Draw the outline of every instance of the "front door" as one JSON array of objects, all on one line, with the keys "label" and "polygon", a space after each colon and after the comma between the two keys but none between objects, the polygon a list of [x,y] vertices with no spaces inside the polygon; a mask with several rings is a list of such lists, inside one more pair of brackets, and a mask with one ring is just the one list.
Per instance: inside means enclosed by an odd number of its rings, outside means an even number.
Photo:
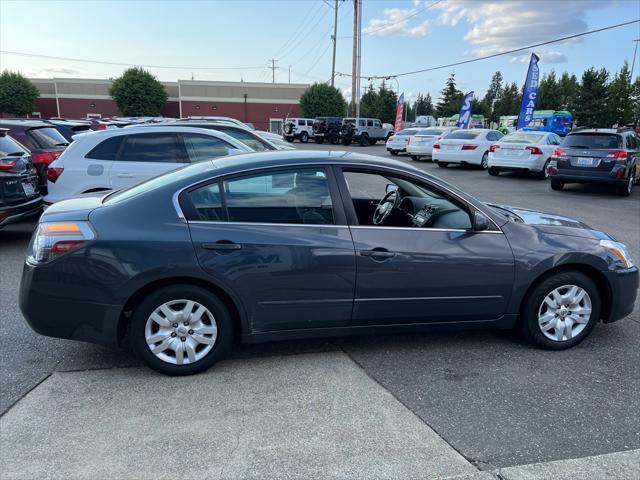
[{"label": "front door", "polygon": [[[497,319],[506,312],[514,276],[514,258],[506,237],[496,228],[483,232],[471,231],[470,206],[458,198],[429,184],[381,170],[358,170],[344,171],[344,176],[337,175],[342,189],[356,252],[357,274],[353,319],[355,325],[468,322]],[[387,194],[392,202],[397,194],[397,202],[378,209],[378,202]]]},{"label": "front door", "polygon": [[263,173],[237,176],[187,191],[182,197],[199,263],[206,272],[239,296],[248,316],[252,333],[300,328],[321,328],[347,326],[350,321],[355,283],[355,258],[353,244],[331,173],[323,167],[270,170]]}]

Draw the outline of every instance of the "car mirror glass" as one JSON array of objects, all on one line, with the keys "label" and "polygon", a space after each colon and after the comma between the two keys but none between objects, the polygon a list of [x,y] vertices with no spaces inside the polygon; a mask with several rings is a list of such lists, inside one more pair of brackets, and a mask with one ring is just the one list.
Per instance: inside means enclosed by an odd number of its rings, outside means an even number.
[{"label": "car mirror glass", "polygon": [[386,192],[387,194],[391,192],[396,191],[398,190],[398,186],[396,184],[390,183],[386,185]]},{"label": "car mirror glass", "polygon": [[489,227],[489,221],[487,217],[482,213],[476,210],[473,217],[473,231],[486,231]]}]

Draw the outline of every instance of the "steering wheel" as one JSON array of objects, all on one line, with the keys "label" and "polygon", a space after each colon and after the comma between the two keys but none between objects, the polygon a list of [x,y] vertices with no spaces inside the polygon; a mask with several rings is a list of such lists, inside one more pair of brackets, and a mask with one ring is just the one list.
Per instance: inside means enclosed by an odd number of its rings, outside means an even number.
[{"label": "steering wheel", "polygon": [[400,197],[397,190],[394,190],[387,193],[379,202],[374,212],[372,221],[376,225],[380,225],[388,218],[391,213],[397,206]]}]

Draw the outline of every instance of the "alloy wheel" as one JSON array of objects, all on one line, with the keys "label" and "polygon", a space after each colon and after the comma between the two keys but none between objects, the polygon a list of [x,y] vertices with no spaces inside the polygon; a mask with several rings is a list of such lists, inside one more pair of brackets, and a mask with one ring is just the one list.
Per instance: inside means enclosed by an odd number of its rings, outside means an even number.
[{"label": "alloy wheel", "polygon": [[211,350],[216,342],[218,330],[215,318],[211,312],[203,305],[195,301],[184,299],[179,299],[166,302],[155,309],[146,321],[144,334],[147,345],[153,354],[161,360],[169,364],[180,365],[192,364],[205,357]]},{"label": "alloy wheel", "polygon": [[554,289],[544,297],[538,311],[538,326],[545,337],[553,341],[560,342],[569,340],[580,334],[586,327],[591,317],[592,307],[591,298],[585,289],[575,285],[564,285]]},{"label": "alloy wheel", "polygon": [[485,153],[482,158],[481,163],[481,168],[485,170],[488,168],[488,155]]}]

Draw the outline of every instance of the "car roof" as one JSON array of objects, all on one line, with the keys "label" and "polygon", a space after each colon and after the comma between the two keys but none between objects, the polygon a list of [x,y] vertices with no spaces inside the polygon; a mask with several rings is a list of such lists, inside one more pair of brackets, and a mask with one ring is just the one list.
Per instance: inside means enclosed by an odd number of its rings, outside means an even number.
[{"label": "car roof", "polygon": [[569,133],[570,135],[588,133],[598,133],[617,134],[622,133],[617,130],[619,129],[611,128],[587,128],[583,129],[580,129]]},{"label": "car roof", "polygon": [[29,119],[4,119],[0,118],[0,125],[5,126],[19,126],[27,128],[34,127],[50,126],[52,125],[41,120]]}]

